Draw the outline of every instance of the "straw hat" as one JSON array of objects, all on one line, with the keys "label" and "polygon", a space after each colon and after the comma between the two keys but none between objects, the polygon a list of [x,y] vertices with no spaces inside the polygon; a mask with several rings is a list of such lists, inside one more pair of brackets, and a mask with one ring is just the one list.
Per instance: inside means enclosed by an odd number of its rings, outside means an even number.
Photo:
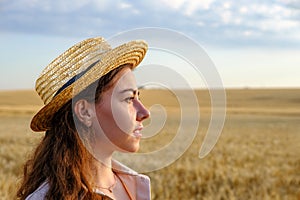
[{"label": "straw hat", "polygon": [[44,131],[51,128],[51,121],[54,114],[66,103],[95,81],[112,70],[124,64],[131,64],[133,69],[142,61],[147,50],[147,44],[143,41],[132,41],[112,49],[108,43],[101,37],[87,39],[73,46],[59,56],[48,65],[42,72],[36,83],[36,90],[43,101],[45,106],[34,116],[31,122],[31,129],[35,131]]}]

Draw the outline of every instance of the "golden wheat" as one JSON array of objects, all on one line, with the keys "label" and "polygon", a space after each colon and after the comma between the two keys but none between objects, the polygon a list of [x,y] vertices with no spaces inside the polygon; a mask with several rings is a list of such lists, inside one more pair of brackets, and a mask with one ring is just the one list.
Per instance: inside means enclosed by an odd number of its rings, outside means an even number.
[{"label": "golden wheat", "polygon": [[[146,173],[151,177],[153,199],[249,199],[300,199],[300,90],[289,90],[227,90],[228,101],[227,106],[228,111],[223,131],[216,146],[210,154],[203,159],[199,159],[198,154],[210,121],[209,96],[208,91],[197,91],[201,113],[200,127],[192,144],[181,157],[169,166],[154,172]],[[21,176],[23,164],[41,137],[42,133],[33,133],[29,128],[29,123],[32,115],[41,104],[36,95],[31,91],[17,91],[13,92],[0,92],[0,199],[14,199],[18,181]],[[149,91],[144,90],[141,95],[142,100],[149,106],[155,103],[165,105],[168,116],[164,129],[151,138],[141,142],[141,152],[147,152],[163,148],[165,144],[170,143],[175,136],[177,131],[180,114],[176,97],[168,92],[159,90]],[[149,163],[156,161],[151,159]]]}]

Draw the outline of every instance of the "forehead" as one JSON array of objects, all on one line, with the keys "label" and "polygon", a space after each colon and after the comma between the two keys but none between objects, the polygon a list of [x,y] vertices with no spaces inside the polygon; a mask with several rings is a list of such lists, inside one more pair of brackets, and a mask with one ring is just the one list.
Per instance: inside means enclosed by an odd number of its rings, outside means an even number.
[{"label": "forehead", "polygon": [[137,88],[136,84],[136,80],[134,75],[131,69],[129,68],[125,68],[119,72],[116,76],[115,78],[116,78],[114,85],[114,90],[121,91],[121,90],[130,89],[135,89]]}]

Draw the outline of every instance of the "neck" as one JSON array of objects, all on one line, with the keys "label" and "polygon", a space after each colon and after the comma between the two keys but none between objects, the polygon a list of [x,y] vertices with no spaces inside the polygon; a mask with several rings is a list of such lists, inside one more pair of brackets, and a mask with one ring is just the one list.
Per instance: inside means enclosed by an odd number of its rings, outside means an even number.
[{"label": "neck", "polygon": [[112,160],[112,155],[104,157],[95,159],[94,160],[94,167],[92,173],[94,185],[100,187],[104,188],[108,188],[109,187],[115,183],[115,179],[111,164]]}]

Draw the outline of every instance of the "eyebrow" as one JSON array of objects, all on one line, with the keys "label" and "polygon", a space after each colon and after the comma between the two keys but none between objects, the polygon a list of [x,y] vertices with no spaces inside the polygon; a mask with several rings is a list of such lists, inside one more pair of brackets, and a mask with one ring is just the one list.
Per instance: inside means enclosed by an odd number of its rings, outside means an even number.
[{"label": "eyebrow", "polygon": [[135,95],[137,94],[138,95],[141,93],[137,90],[139,89],[135,89],[129,88],[130,89],[125,89],[121,91],[120,92],[120,93],[131,92]]}]

